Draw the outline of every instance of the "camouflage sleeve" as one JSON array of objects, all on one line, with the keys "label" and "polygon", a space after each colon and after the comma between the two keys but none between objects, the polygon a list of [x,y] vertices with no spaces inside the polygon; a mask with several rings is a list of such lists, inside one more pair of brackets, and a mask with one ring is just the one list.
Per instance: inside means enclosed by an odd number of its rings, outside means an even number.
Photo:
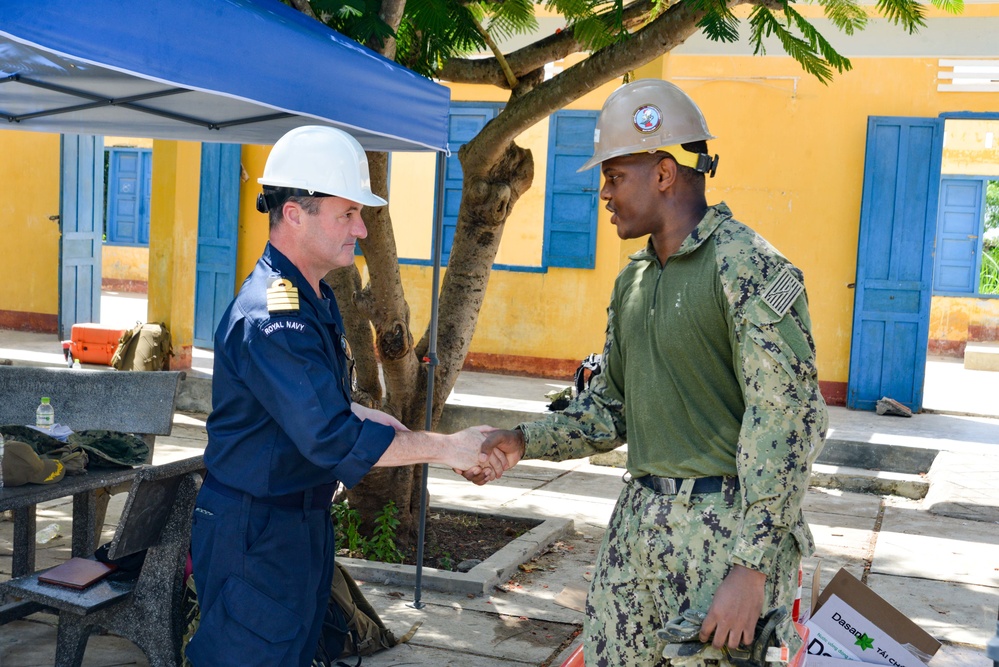
[{"label": "camouflage sleeve", "polygon": [[563,410],[538,421],[520,424],[517,428],[523,431],[526,445],[524,458],[542,459],[556,461],[578,458],[613,449],[625,442],[627,432],[625,419],[623,385],[621,375],[622,361],[619,347],[616,342],[614,309],[613,302],[608,309],[608,320],[601,372],[595,376],[587,389],[583,391]]},{"label": "camouflage sleeve", "polygon": [[745,402],[745,409],[737,450],[737,466],[743,499],[744,514],[741,531],[729,561],[769,573],[782,541],[790,536],[797,541],[802,555],[810,555],[814,549],[810,532],[801,514],[801,505],[808,487],[811,465],[822,445],[827,423],[826,406],[819,390],[806,296],[802,291],[786,314],[780,315],[758,295],[749,298],[736,325],[736,367],[740,372]]}]

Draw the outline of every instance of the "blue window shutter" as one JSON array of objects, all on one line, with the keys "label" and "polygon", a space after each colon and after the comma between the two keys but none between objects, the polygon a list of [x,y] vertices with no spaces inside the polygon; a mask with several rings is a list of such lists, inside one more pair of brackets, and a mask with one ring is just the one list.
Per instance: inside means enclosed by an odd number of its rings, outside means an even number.
[{"label": "blue window shutter", "polygon": [[500,106],[480,104],[468,105],[453,102],[450,110],[448,125],[449,129],[448,144],[451,154],[446,160],[443,211],[443,231],[442,260],[445,265],[448,260],[455,233],[462,192],[462,184],[463,174],[458,155],[459,148],[476,136],[488,122],[498,114]]},{"label": "blue window shutter", "polygon": [[953,294],[975,294],[978,283],[977,258],[982,226],[983,181],[978,179],[944,178],[941,184],[940,210],[936,240],[933,287],[934,293]]},{"label": "blue window shutter", "polygon": [[151,188],[151,150],[135,148],[109,148],[108,152],[109,168],[108,180],[107,243],[115,245],[148,245],[149,233],[149,208]]},{"label": "blue window shutter", "polygon": [[594,131],[598,115],[597,111],[570,111],[562,110],[553,115],[550,122],[548,163],[547,167],[543,261],[546,267],[593,268],[595,264],[595,255],[600,169],[595,167],[579,174],[575,171],[592,155]]}]

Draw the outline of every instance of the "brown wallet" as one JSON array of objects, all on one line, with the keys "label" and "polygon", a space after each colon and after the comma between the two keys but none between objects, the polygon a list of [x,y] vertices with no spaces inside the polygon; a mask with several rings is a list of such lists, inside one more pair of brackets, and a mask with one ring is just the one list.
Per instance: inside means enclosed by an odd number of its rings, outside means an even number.
[{"label": "brown wallet", "polygon": [[44,583],[58,585],[80,590],[84,589],[99,581],[115,570],[117,566],[81,557],[73,557],[67,561],[38,575],[38,580]]}]

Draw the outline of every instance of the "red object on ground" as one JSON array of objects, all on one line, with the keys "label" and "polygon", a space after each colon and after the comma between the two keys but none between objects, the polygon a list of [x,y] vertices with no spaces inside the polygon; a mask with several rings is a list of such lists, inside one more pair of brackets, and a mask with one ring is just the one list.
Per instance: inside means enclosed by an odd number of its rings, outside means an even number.
[{"label": "red object on ground", "polygon": [[584,667],[584,660],[583,647],[581,644],[576,650],[572,652],[568,658],[562,663],[561,667]]},{"label": "red object on ground", "polygon": [[83,363],[110,365],[111,359],[124,330],[116,326],[88,323],[81,323],[72,325],[70,350],[72,357]]}]

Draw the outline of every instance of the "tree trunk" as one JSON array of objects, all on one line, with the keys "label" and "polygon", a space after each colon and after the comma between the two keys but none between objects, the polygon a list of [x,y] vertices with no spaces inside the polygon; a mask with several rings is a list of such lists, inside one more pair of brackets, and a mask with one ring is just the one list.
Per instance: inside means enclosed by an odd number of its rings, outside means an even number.
[{"label": "tree trunk", "polygon": [[[532,152],[519,147],[511,141],[502,149],[488,151],[497,158],[490,160],[480,160],[479,142],[477,137],[458,151],[463,171],[463,193],[447,270],[442,283],[439,307],[438,356],[440,363],[435,374],[433,424],[438,422],[446,398],[453,387],[468,351],[486,289],[493,262],[497,253],[504,225],[516,201],[531,185],[534,173]],[[428,331],[417,346],[417,354],[425,355],[429,341]]]},{"label": "tree trunk", "polygon": [[[458,152],[464,175],[458,222],[439,301],[438,359],[433,396],[432,428],[438,423],[443,406],[467,355],[504,225],[515,203],[533,182],[534,168],[532,154],[513,143],[521,132],[594,88],[670,50],[695,31],[704,10],[680,2],[621,42],[603,49],[545,82],[540,68],[560,53],[580,50],[569,30],[513,53],[508,61],[519,81],[503,111]],[[414,347],[388,207],[363,209],[369,237],[361,241],[370,282],[362,288],[360,275],[353,266],[330,274],[356,360],[361,390],[354,399],[390,413],[414,430],[425,428],[427,366],[420,362],[428,353],[429,328]],[[390,500],[396,504],[400,525],[396,533],[401,548],[410,545],[417,535],[421,482],[421,465],[390,469],[375,468],[347,496],[362,518],[362,532],[369,534],[374,520]],[[450,63],[445,68],[454,82],[485,83],[503,77],[494,59]],[[384,154],[368,153],[373,190],[386,197],[388,159]],[[653,3],[642,0],[625,8],[625,22],[638,25]],[[384,383],[379,382],[379,364]]]},{"label": "tree trunk", "polygon": [[[361,210],[369,236],[359,241],[367,266],[370,281],[363,288],[360,274],[354,265],[330,272],[325,278],[333,288],[344,319],[345,333],[351,345],[358,375],[358,387],[354,394],[355,401],[394,415],[410,428],[423,429],[425,390],[420,389],[421,367],[413,348],[413,338],[409,326],[409,310],[402,286],[397,254],[388,206]],[[348,502],[361,516],[361,533],[371,536],[375,520],[390,500],[395,503],[400,524],[397,533],[401,547],[416,538],[419,504],[421,465],[390,469],[375,468],[356,486],[347,492]],[[387,193],[388,159],[387,154],[368,152],[372,191],[384,197]]]}]

